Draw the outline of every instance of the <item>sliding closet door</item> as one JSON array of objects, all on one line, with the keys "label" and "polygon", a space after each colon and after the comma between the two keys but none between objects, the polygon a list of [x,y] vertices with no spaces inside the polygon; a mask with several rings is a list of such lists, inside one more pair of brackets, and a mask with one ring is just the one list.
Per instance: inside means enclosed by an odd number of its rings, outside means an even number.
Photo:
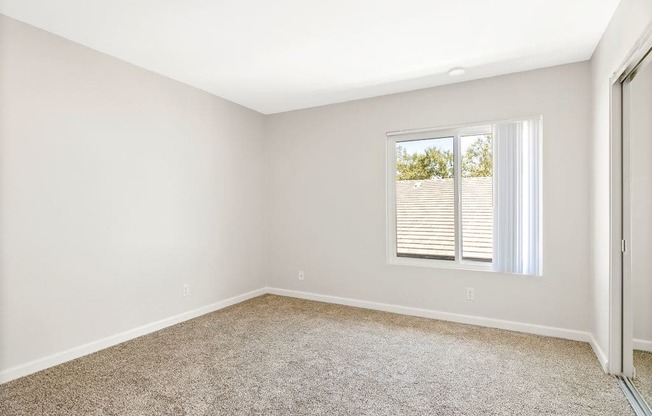
[{"label": "sliding closet door", "polygon": [[625,334],[623,364],[627,374],[628,367],[632,366],[633,384],[648,404],[652,404],[652,66],[645,61],[623,84],[624,136],[623,158],[624,228],[627,245],[623,259],[624,288],[631,296],[631,321],[624,329]]}]

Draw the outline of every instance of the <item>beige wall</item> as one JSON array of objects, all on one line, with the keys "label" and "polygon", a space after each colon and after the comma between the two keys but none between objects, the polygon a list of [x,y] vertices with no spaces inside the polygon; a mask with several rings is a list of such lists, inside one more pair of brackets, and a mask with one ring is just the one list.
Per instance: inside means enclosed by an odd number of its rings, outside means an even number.
[{"label": "beige wall", "polygon": [[652,20],[652,3],[648,0],[622,0],[591,60],[592,120],[592,136],[590,154],[591,201],[590,208],[591,217],[590,286],[590,300],[591,332],[595,338],[598,346],[606,357],[609,353],[609,327],[610,283],[609,279],[610,255],[609,227],[610,167],[610,120],[609,111],[610,79],[612,75],[621,65],[630,50]]},{"label": "beige wall", "polygon": [[[0,15],[0,251],[0,371],[264,286],[264,117],[257,113]],[[182,283],[191,284],[191,296],[182,297]]]},{"label": "beige wall", "polygon": [[[270,156],[269,179],[269,286],[336,296],[583,331],[588,330],[589,178],[590,74],[587,62],[487,79],[269,116],[267,125]],[[544,277],[536,277],[480,272],[386,265],[385,243],[385,155],[387,131],[428,127],[538,115],[544,117],[543,156]],[[475,302],[466,301],[465,287],[475,287]],[[296,274],[300,269],[305,271],[305,281],[299,281]]]}]

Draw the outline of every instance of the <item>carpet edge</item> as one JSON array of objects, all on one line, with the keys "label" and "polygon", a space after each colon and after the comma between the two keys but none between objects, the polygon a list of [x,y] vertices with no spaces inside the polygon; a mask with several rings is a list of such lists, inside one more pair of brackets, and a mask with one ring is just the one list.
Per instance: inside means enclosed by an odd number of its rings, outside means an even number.
[{"label": "carpet edge", "polygon": [[329,303],[408,315],[458,323],[474,325],[485,327],[559,338],[570,340],[590,343],[591,336],[588,332],[576,330],[498,319],[418,308],[342,297],[279,288],[267,287],[267,293],[277,295],[324,302]]},{"label": "carpet edge", "polygon": [[269,293],[265,287],[228,298],[185,312],[106,337],[44,357],[0,371],[0,385],[8,382],[84,356],[168,327],[245,301]]}]

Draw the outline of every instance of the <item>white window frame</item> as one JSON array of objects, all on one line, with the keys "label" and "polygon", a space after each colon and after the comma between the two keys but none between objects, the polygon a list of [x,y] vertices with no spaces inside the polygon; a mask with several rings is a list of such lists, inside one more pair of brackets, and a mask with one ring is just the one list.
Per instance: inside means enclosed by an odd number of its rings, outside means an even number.
[{"label": "white window frame", "polygon": [[[386,169],[387,189],[387,260],[388,264],[453,269],[459,269],[485,271],[494,272],[492,262],[471,261],[462,259],[462,236],[461,212],[462,208],[460,187],[461,183],[461,149],[460,140],[461,136],[466,136],[492,133],[492,123],[480,123],[425,129],[396,131],[387,133]],[[454,185],[455,227],[455,260],[444,260],[397,256],[396,191],[396,144],[400,142],[453,137],[453,152],[455,175]]]}]

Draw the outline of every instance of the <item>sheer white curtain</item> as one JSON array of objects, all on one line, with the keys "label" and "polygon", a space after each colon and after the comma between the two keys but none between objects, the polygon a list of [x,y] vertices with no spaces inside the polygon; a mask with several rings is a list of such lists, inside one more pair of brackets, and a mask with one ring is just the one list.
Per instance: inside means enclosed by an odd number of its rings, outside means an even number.
[{"label": "sheer white curtain", "polygon": [[541,250],[542,241],[541,220],[541,117],[498,123],[493,126],[494,178],[494,241],[493,266],[496,271],[521,274],[540,275],[542,271]]}]

